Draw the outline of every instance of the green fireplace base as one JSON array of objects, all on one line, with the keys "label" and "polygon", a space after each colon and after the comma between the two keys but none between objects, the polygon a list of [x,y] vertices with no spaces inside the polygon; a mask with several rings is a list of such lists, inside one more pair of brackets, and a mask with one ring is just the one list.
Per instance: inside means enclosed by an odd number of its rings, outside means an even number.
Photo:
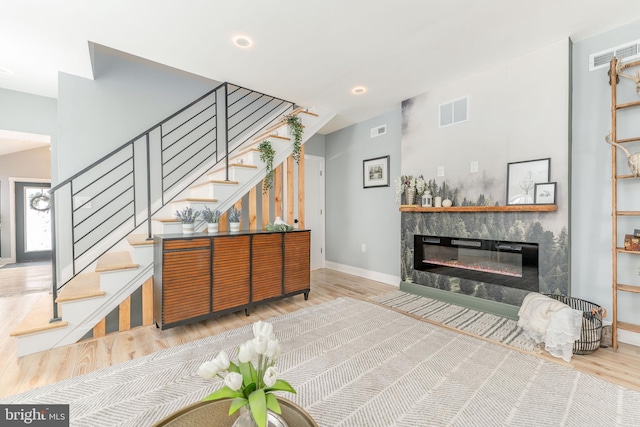
[{"label": "green fireplace base", "polygon": [[516,320],[519,318],[518,315],[519,307],[494,301],[473,297],[468,295],[451,292],[427,286],[402,281],[400,284],[400,290],[409,293],[430,298],[465,307],[475,310],[494,314]]}]

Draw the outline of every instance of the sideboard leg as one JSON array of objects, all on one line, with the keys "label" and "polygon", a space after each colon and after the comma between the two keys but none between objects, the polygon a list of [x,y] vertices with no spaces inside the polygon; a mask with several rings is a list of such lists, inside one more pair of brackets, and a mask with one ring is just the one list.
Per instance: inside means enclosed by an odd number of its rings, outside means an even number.
[{"label": "sideboard leg", "polygon": [[308,300],[309,292],[305,292],[304,295],[304,300]]},{"label": "sideboard leg", "polygon": [[245,311],[245,315],[248,316],[250,315],[249,309],[247,308],[245,308],[244,311]]}]

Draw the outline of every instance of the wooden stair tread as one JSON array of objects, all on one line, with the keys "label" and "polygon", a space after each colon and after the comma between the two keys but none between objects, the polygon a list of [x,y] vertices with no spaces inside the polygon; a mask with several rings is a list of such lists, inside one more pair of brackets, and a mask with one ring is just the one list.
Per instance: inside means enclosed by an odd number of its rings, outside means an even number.
[{"label": "wooden stair tread", "polygon": [[184,198],[186,199],[175,200],[171,203],[197,202],[212,203],[217,203],[219,199],[211,198]]},{"label": "wooden stair tread", "polygon": [[263,133],[253,138],[252,142],[260,142],[264,141],[268,139],[278,139],[288,141],[292,140],[290,139],[292,138],[275,135],[274,135],[270,133]]},{"label": "wooden stair tread", "polygon": [[169,223],[173,222],[178,223],[182,223],[174,217],[154,217],[153,220],[156,221],[164,223]]},{"label": "wooden stair tread", "polygon": [[128,242],[131,246],[136,246],[153,245],[154,242],[153,239],[148,239],[148,236],[145,234],[132,234],[126,237]]},{"label": "wooden stair tread", "polygon": [[107,253],[101,256],[98,260],[95,272],[102,272],[126,269],[137,268],[140,266],[137,264],[133,263],[130,253],[125,251],[126,252],[119,252]]},{"label": "wooden stair tread", "polygon": [[211,179],[207,181],[202,183],[191,186],[192,189],[211,184],[216,184],[233,185],[237,185],[240,183],[237,181],[215,180]]},{"label": "wooden stair tread", "polygon": [[[236,163],[228,165],[230,168],[233,167],[245,169],[256,169],[259,167],[258,166],[250,164]],[[225,168],[224,167],[220,167],[213,170],[207,174],[209,176],[217,174],[217,173],[224,172]]]},{"label": "wooden stair tread", "polygon": [[64,286],[56,300],[57,303],[104,296],[106,293],[100,289],[100,274],[95,272],[91,273],[83,273],[78,275]]},{"label": "wooden stair tread", "polygon": [[304,107],[299,107],[287,115],[290,115],[305,114],[316,117],[320,117],[319,116],[318,114],[307,111]]},{"label": "wooden stair tread", "polygon": [[10,336],[19,336],[68,326],[68,322],[62,321],[49,323],[52,317],[52,298],[49,293],[45,293],[41,297],[34,305],[25,317],[10,334]]}]

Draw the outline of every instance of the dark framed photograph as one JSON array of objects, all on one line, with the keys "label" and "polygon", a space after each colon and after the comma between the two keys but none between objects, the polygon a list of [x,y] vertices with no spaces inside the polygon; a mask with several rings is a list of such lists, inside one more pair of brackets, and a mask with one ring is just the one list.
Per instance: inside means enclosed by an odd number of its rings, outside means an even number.
[{"label": "dark framed photograph", "polygon": [[636,237],[640,237],[640,229],[634,229],[634,236]]},{"label": "dark framed photograph", "polygon": [[386,187],[390,186],[389,168],[390,160],[390,155],[381,157],[363,160],[363,188]]},{"label": "dark framed photograph", "polygon": [[526,205],[535,203],[535,184],[544,183],[549,183],[550,173],[550,158],[508,163],[507,178],[507,205]]},{"label": "dark framed photograph", "polygon": [[534,198],[535,204],[556,204],[556,182],[551,182],[549,183],[539,183],[535,184],[534,192],[535,196]]}]

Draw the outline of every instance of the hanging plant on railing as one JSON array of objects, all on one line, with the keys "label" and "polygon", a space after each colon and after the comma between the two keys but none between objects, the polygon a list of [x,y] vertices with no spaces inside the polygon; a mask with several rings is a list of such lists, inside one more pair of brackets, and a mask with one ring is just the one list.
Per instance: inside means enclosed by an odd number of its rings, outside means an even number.
[{"label": "hanging plant on railing", "polygon": [[288,115],[283,117],[283,121],[290,127],[291,134],[294,136],[293,155],[294,160],[298,163],[300,154],[302,140],[303,130],[303,126],[300,119],[298,115]]},{"label": "hanging plant on railing", "polygon": [[274,175],[273,162],[275,155],[275,150],[273,149],[269,140],[264,140],[258,147],[260,154],[260,160],[266,163],[266,175],[263,182],[263,194],[267,192],[273,185]]}]

